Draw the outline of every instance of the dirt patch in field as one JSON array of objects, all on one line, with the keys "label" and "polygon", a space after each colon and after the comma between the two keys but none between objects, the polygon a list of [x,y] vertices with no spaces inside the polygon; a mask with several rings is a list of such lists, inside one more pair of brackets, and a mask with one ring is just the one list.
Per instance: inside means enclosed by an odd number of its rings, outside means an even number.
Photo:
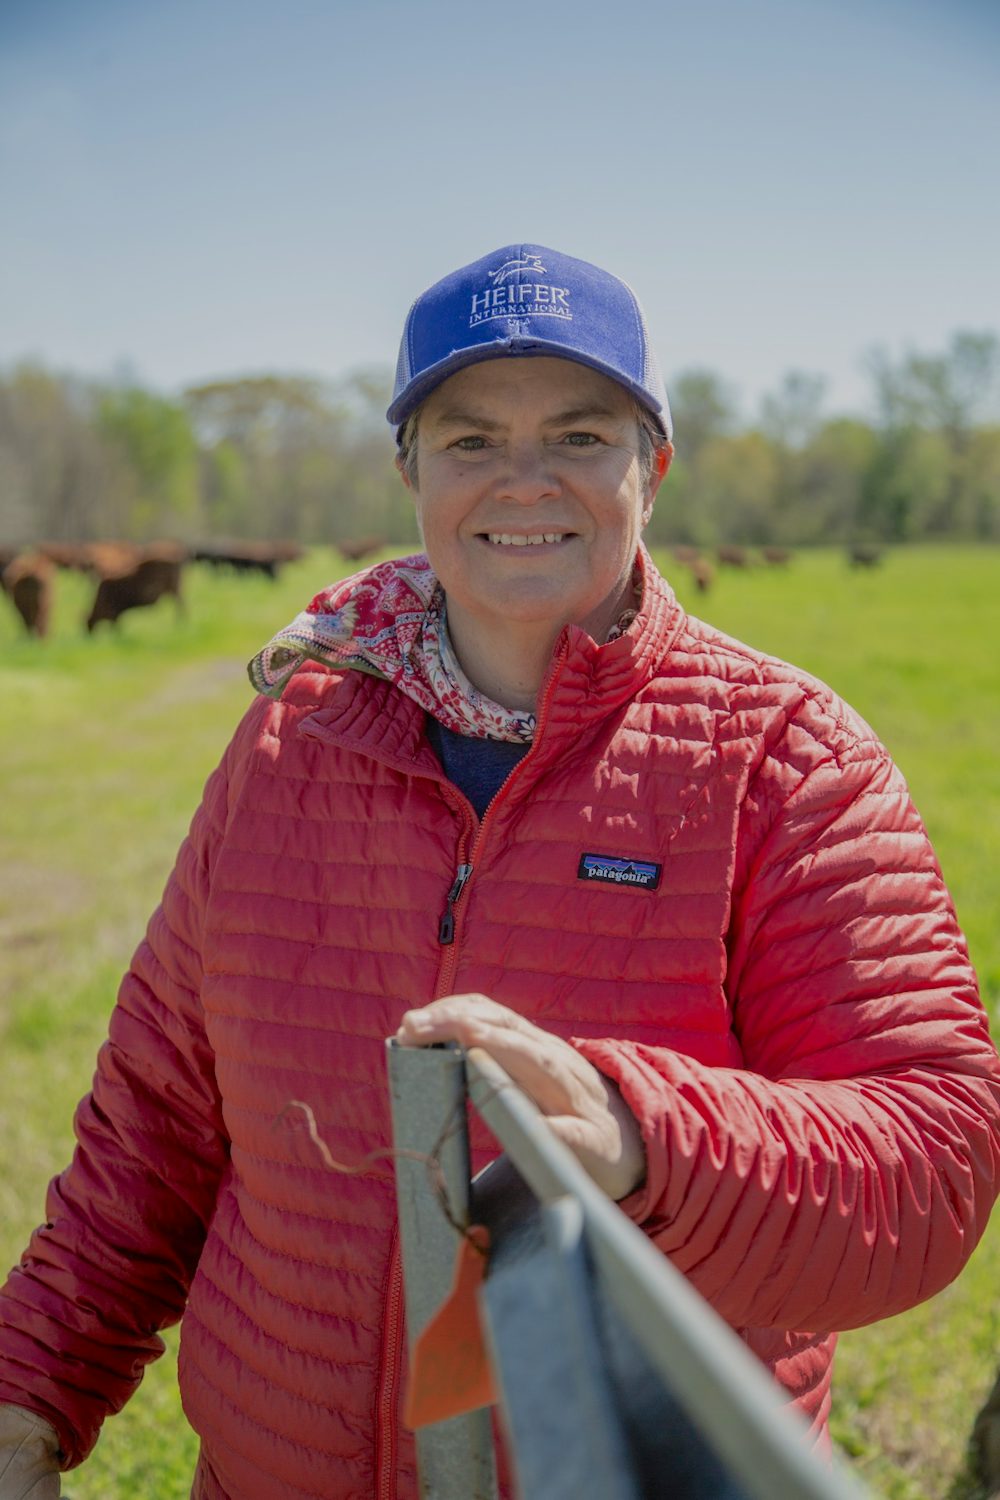
[{"label": "dirt patch in field", "polygon": [[0,945],[13,947],[28,946],[42,939],[60,919],[78,910],[87,900],[87,885],[83,878],[71,872],[49,868],[27,862],[5,862],[0,868]]},{"label": "dirt patch in field", "polygon": [[0,866],[0,994],[11,995],[34,974],[51,965],[62,946],[62,933],[67,919],[79,913],[92,900],[87,882],[75,873],[20,861],[9,861]]},{"label": "dirt patch in field", "polygon": [[247,676],[247,662],[240,657],[221,657],[190,664],[169,673],[161,686],[146,697],[135,709],[134,718],[156,717],[165,710],[211,699],[239,682],[246,685],[248,703],[252,692]]}]

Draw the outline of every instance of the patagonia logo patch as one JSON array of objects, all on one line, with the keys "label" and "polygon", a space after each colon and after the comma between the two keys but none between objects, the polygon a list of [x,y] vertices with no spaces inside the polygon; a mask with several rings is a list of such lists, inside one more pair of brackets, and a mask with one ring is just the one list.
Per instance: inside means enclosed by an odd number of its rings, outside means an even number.
[{"label": "patagonia logo patch", "polygon": [[578,878],[589,881],[597,881],[652,890],[658,886],[662,871],[661,864],[622,857],[591,853],[583,853],[578,866]]}]

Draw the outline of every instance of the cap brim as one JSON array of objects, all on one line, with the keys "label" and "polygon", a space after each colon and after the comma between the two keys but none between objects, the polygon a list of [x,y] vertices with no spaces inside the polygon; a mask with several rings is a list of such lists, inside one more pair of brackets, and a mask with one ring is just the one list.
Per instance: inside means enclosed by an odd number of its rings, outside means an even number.
[{"label": "cap brim", "polygon": [[577,353],[562,343],[535,338],[526,339],[522,337],[476,345],[452,352],[449,356],[422,372],[390,406],[386,412],[388,423],[400,428],[432,391],[457,371],[477,363],[502,358],[555,357],[586,366],[608,377],[627,390],[657,421],[665,438],[671,439],[671,424],[669,412],[662,404],[654,404],[645,388],[633,381],[620,370],[602,361]]}]

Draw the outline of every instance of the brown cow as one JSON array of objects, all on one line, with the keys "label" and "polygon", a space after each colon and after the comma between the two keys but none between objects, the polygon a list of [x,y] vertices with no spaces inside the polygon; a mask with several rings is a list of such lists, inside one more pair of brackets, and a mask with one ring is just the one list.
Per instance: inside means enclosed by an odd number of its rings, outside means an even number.
[{"label": "brown cow", "polygon": [[36,550],[58,567],[64,569],[85,572],[89,571],[91,565],[87,555],[87,544],[76,542],[63,542],[43,541],[38,543]]},{"label": "brown cow", "polygon": [[857,544],[849,547],[849,560],[852,566],[873,568],[881,564],[882,557],[882,550],[879,546],[864,544]]},{"label": "brown cow", "polygon": [[83,544],[81,548],[85,570],[99,578],[123,576],[133,571],[144,553],[135,543],[117,541],[97,541]]},{"label": "brown cow", "polygon": [[0,583],[17,610],[28,633],[43,638],[48,633],[54,590],[55,567],[50,560],[38,552],[21,554],[8,563],[0,576]]},{"label": "brown cow", "polygon": [[86,622],[87,631],[92,633],[96,625],[102,621],[116,622],[123,613],[130,609],[152,605],[167,593],[174,597],[178,610],[184,608],[180,590],[182,562],[175,558],[149,556],[141,559],[130,573],[100,578],[91,611]]},{"label": "brown cow", "polygon": [[773,546],[766,546],[762,548],[762,556],[767,563],[774,566],[783,566],[787,565],[791,557],[790,551],[784,548]]},{"label": "brown cow", "polygon": [[386,540],[383,536],[372,534],[353,540],[343,540],[336,544],[338,550],[346,561],[360,561],[367,556],[379,551],[386,546]]},{"label": "brown cow", "polygon": [[306,548],[299,543],[289,540],[279,540],[268,544],[276,560],[282,563],[292,563],[300,561],[306,556]]},{"label": "brown cow", "polygon": [[745,547],[734,545],[724,545],[718,547],[716,553],[717,559],[720,565],[746,569],[749,565],[749,557]]},{"label": "brown cow", "polygon": [[698,592],[704,593],[708,592],[714,580],[715,573],[711,563],[706,559],[697,555],[690,563],[690,571]]}]

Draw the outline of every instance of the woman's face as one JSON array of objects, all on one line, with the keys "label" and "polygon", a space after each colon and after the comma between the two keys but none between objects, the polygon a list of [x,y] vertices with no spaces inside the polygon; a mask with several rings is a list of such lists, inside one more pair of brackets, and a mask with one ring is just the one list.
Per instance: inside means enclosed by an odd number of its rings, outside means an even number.
[{"label": "woman's face", "polygon": [[637,545],[666,465],[660,464],[646,481],[640,471],[638,425],[630,396],[616,382],[575,362],[547,356],[488,360],[455,373],[428,397],[421,411],[417,437],[417,485],[411,486],[427,554],[448,598],[449,629],[461,653],[463,631],[495,631],[500,642],[509,626],[532,627],[552,638],[566,623],[577,623],[602,642],[626,599]]}]

